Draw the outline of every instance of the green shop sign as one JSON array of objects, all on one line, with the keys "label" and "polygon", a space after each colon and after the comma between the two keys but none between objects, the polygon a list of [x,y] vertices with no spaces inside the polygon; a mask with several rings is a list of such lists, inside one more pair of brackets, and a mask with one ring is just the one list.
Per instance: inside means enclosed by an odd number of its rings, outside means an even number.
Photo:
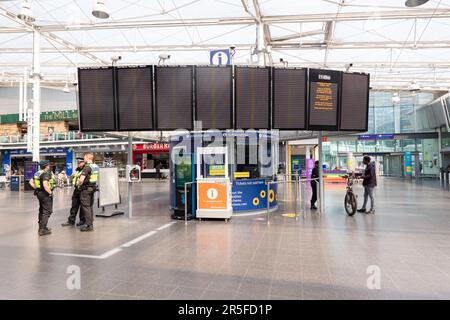
[{"label": "green shop sign", "polygon": [[[78,110],[63,110],[65,111],[60,111],[42,112],[39,119],[43,122],[56,121],[78,121]],[[0,124],[13,123],[19,123],[19,114],[7,114],[5,115],[0,115]]]}]

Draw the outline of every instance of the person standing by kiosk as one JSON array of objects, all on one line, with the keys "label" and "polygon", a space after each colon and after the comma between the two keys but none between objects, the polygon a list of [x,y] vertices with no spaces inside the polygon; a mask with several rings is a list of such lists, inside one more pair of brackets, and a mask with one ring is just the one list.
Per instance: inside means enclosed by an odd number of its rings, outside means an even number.
[{"label": "person standing by kiosk", "polygon": [[315,165],[313,169],[312,168],[311,179],[312,196],[311,201],[311,209],[316,210],[317,208],[315,204],[317,200],[317,187],[319,180],[319,161],[315,161]]},{"label": "person standing by kiosk", "polygon": [[53,174],[50,170],[50,161],[40,161],[40,170],[36,172],[33,178],[29,182],[33,189],[35,189],[35,194],[39,201],[39,211],[38,220],[39,228],[38,232],[39,236],[42,236],[51,234],[51,229],[48,228],[47,224],[53,210],[53,190],[56,186],[56,182],[55,178]]},{"label": "person standing by kiosk", "polygon": [[77,184],[80,190],[81,214],[85,219],[85,223],[80,230],[83,232],[88,232],[93,231],[93,221],[94,219],[93,212],[94,194],[97,189],[97,183],[99,168],[96,164],[93,163],[94,157],[93,153],[86,153],[84,156],[84,160],[85,164],[82,170],[78,179]]},{"label": "person standing by kiosk", "polygon": [[83,158],[77,158],[78,165],[75,171],[71,177],[71,182],[74,187],[72,198],[72,203],[69,216],[68,221],[62,224],[63,227],[70,226],[75,226],[76,220],[76,217],[79,211],[79,221],[76,225],[78,227],[85,225],[86,222],[81,209],[80,211],[81,200],[80,198],[81,192],[77,185],[78,179],[84,167],[85,163]]}]

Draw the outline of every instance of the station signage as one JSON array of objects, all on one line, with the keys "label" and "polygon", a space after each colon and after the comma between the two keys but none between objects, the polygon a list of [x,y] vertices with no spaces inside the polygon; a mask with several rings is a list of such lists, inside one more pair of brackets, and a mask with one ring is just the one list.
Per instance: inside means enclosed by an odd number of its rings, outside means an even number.
[{"label": "station signage", "polygon": [[150,143],[148,144],[134,144],[133,146],[133,150],[136,151],[160,151],[169,152],[169,144],[167,143]]},{"label": "station signage", "polygon": [[395,136],[394,134],[366,134],[364,135],[360,135],[358,136],[358,140],[394,140]]}]

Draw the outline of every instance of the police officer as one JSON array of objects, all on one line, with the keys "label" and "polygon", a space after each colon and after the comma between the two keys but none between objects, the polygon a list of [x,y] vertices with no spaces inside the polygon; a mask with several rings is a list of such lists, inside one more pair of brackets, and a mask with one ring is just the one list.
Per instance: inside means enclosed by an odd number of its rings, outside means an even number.
[{"label": "police officer", "polygon": [[69,216],[68,221],[62,224],[63,227],[70,226],[72,227],[75,226],[77,213],[80,211],[79,216],[79,221],[76,225],[77,227],[84,226],[86,222],[84,217],[82,214],[82,210],[79,210],[81,203],[80,197],[81,191],[77,185],[78,179],[84,167],[85,163],[83,158],[77,158],[78,165],[75,171],[71,176],[71,182],[74,187],[72,198],[72,203]]},{"label": "police officer", "polygon": [[80,190],[81,214],[85,219],[85,225],[81,229],[82,232],[88,232],[93,231],[93,219],[94,221],[93,212],[94,194],[97,189],[97,183],[99,168],[96,164],[93,163],[94,157],[93,153],[86,153],[84,156],[85,165],[80,174],[77,184]]},{"label": "police officer", "polygon": [[38,220],[39,228],[38,232],[39,236],[42,236],[51,234],[51,230],[47,226],[50,215],[51,216],[53,209],[53,190],[56,186],[56,182],[55,178],[53,174],[50,170],[50,161],[40,161],[40,170],[36,172],[33,178],[29,182],[31,186],[35,189],[35,194],[39,201],[39,213]]}]

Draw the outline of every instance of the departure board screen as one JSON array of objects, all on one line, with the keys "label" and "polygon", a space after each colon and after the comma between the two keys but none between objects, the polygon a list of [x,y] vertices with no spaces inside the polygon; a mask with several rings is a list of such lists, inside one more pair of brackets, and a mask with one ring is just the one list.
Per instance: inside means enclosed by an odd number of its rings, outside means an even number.
[{"label": "departure board screen", "polygon": [[78,94],[80,125],[80,131],[86,132],[99,131],[116,131],[114,80],[114,70],[111,66],[110,68],[86,69],[78,69]]},{"label": "departure board screen", "polygon": [[235,67],[235,93],[236,97],[235,104],[235,129],[270,129],[270,68],[244,67]]},{"label": "departure board screen", "polygon": [[339,102],[340,87],[341,81],[341,71],[310,69],[309,74],[310,91],[309,98],[309,119],[308,130],[322,130],[333,131],[338,130]]},{"label": "departure board screen", "polygon": [[342,98],[340,116],[340,130],[347,131],[368,131],[368,118],[369,96],[369,87],[370,77],[368,74],[344,73],[342,79]]},{"label": "departure board screen", "polygon": [[195,67],[196,103],[196,121],[202,121],[202,129],[233,129],[232,112],[232,71],[231,67],[205,67]]},{"label": "departure board screen", "polygon": [[192,66],[179,66],[173,67],[165,66],[163,67],[156,67],[155,81],[156,85],[156,126],[158,130],[169,130],[182,129],[193,130],[193,71]]},{"label": "departure board screen", "polygon": [[296,130],[306,130],[306,121],[307,111],[306,107],[307,103],[306,99],[307,95],[307,69],[273,69],[273,129]]},{"label": "departure board screen", "polygon": [[117,88],[118,96],[117,100],[118,120],[118,129],[125,131],[138,131],[151,130],[154,128],[153,123],[153,100],[152,66],[145,67],[126,67],[117,69]]}]

